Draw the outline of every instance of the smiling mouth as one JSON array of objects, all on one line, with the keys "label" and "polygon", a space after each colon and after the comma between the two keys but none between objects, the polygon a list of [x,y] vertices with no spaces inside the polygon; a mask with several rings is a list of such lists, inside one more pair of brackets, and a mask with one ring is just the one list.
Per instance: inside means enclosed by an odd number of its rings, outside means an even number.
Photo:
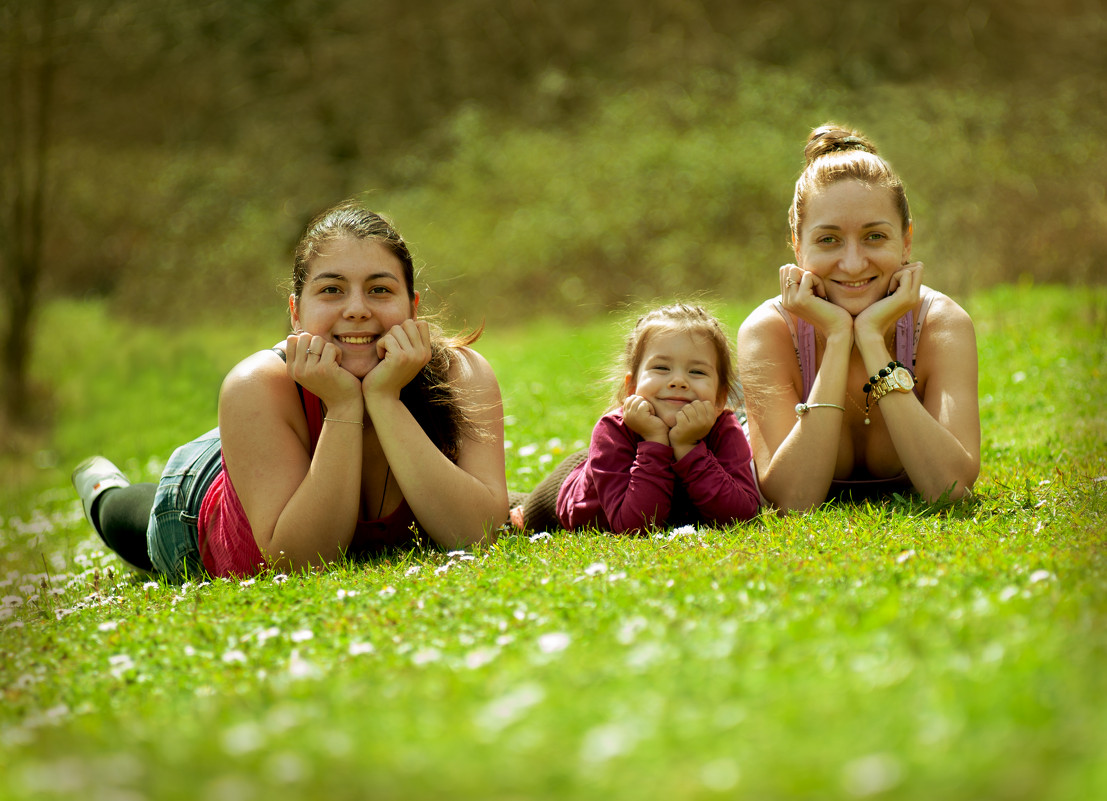
[{"label": "smiling mouth", "polygon": [[343,344],[369,344],[373,342],[375,338],[371,336],[336,336],[336,339]]}]

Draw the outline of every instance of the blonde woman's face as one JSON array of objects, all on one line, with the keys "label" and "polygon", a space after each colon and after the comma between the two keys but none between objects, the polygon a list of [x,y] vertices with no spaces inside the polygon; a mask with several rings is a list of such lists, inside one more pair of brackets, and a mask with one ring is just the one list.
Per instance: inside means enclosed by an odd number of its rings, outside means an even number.
[{"label": "blonde woman's face", "polygon": [[812,194],[808,201],[806,215],[795,246],[797,265],[821,278],[829,301],[844,308],[855,316],[887,294],[892,275],[908,261],[910,253],[910,232],[903,232],[900,215],[890,190],[853,180],[835,182]]}]

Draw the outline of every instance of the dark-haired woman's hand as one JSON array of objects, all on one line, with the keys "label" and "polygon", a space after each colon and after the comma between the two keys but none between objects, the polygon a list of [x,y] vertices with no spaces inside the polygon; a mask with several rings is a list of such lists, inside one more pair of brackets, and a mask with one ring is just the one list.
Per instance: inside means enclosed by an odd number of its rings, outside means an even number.
[{"label": "dark-haired woman's hand", "polygon": [[367,405],[374,394],[398,398],[402,389],[415,378],[431,359],[430,329],[426,321],[409,319],[391,328],[388,333],[378,339],[376,345],[380,362],[363,378],[363,392]]},{"label": "dark-haired woman's hand", "polygon": [[853,325],[853,319],[848,311],[827,300],[825,288],[820,277],[793,264],[787,264],[780,268],[781,299],[784,309],[809,322],[825,338],[829,338],[832,333],[850,331]]},{"label": "dark-haired woman's hand", "polygon": [[360,382],[354,375],[341,367],[341,351],[332,343],[326,342],[323,337],[306,332],[288,335],[285,342],[287,373],[297,383],[320,398],[328,409],[336,409],[354,402],[360,407]]},{"label": "dark-haired woman's hand", "polygon": [[892,275],[887,296],[873,304],[859,314],[854,322],[855,336],[859,341],[868,338],[883,338],[890,327],[901,317],[918,304],[921,290],[923,267],[922,262],[914,262],[907,265]]}]

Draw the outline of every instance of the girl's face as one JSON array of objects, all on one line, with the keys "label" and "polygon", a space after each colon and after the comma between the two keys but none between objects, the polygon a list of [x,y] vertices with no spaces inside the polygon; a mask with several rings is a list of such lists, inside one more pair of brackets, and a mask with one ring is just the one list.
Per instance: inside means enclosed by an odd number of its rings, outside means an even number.
[{"label": "girl's face", "polygon": [[854,316],[887,295],[891,278],[909,259],[911,231],[904,232],[891,191],[855,180],[847,180],[834,183],[814,193],[809,199],[806,213],[795,249],[797,265],[821,278],[829,301],[844,308]]},{"label": "girl's face", "polygon": [[688,403],[698,400],[708,401],[721,410],[719,395],[719,375],[716,350],[713,343],[709,338],[679,330],[663,330],[650,334],[642,354],[642,359],[636,374],[627,373],[626,380],[627,395],[636,394],[650,401],[656,415],[671,428],[675,423],[677,413]]},{"label": "girl's face", "polygon": [[339,348],[341,366],[361,379],[380,362],[377,352],[377,340],[394,326],[416,317],[419,298],[409,299],[402,262],[383,245],[375,241],[346,237],[330,244],[326,250],[311,261],[300,299],[290,296],[290,309],[293,329],[305,331],[322,337]]}]

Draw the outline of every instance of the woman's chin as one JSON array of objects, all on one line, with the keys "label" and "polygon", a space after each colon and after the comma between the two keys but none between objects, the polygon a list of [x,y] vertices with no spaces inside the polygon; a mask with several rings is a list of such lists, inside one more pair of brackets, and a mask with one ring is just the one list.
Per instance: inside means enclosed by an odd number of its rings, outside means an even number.
[{"label": "woman's chin", "polygon": [[364,379],[379,362],[372,362],[365,360],[348,360],[341,365],[345,369],[360,380]]}]

